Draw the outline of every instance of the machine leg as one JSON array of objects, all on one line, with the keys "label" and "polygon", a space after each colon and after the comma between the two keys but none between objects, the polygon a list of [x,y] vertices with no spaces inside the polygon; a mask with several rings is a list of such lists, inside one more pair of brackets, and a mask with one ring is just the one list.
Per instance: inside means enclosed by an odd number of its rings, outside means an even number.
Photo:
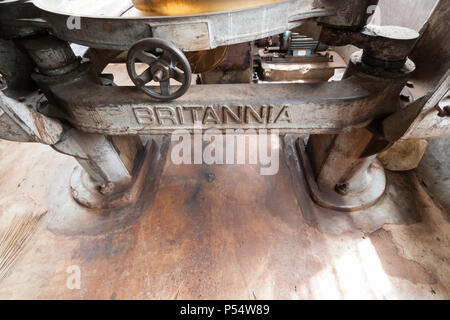
[{"label": "machine leg", "polygon": [[[374,119],[336,135],[311,135],[306,146],[299,139],[297,147],[312,197],[316,203],[323,207],[339,211],[355,211],[364,209],[373,205],[383,196],[386,186],[386,179],[383,168],[376,156],[393,142],[386,139],[378,124],[383,118],[383,112],[394,114],[401,109],[398,104],[399,96],[415,66],[406,56],[414,47],[417,36],[411,31],[412,36],[404,39],[386,37],[386,41],[391,42],[385,51],[370,47],[361,51],[354,53],[345,73],[344,78],[356,73],[382,81],[392,81],[376,106],[380,111],[380,119]],[[346,43],[345,39],[341,42],[346,33],[337,29],[323,28],[321,36],[323,40],[332,44],[338,43],[340,45]],[[396,51],[397,44],[404,46],[404,51]],[[389,111],[381,111],[384,108],[393,108]],[[410,124],[405,122],[406,129]],[[389,27],[396,31],[397,27]],[[328,36],[334,34],[333,38]]]},{"label": "machine leg", "polygon": [[302,141],[298,139],[297,146],[303,167],[308,177],[308,182],[313,199],[321,206],[339,211],[354,211],[366,208],[376,203],[384,193],[386,186],[386,180],[384,169],[374,155],[367,157],[361,157],[371,140],[373,135],[365,128],[355,128],[346,133],[335,135],[311,135],[306,148]]},{"label": "machine leg", "polygon": [[[144,146],[139,136],[109,136],[98,134],[89,134],[70,128],[65,135],[65,139],[52,146],[56,151],[75,157],[81,166],[76,168],[71,178],[71,190],[73,198],[79,203],[87,207],[98,209],[104,208],[109,209],[128,205],[136,199],[142,186],[146,168],[155,154],[155,143],[151,141]],[[45,89],[55,84],[67,83],[68,86],[72,80],[71,74],[77,74],[77,70],[82,69],[80,61],[74,54],[68,43],[51,36],[38,36],[20,40],[22,45],[36,64],[38,71],[36,79],[46,93],[51,91]],[[86,76],[89,81],[99,81],[95,72],[88,72]],[[49,101],[52,102],[51,94],[48,94]],[[71,110],[63,110],[69,114]],[[59,103],[55,101],[55,106]]]}]

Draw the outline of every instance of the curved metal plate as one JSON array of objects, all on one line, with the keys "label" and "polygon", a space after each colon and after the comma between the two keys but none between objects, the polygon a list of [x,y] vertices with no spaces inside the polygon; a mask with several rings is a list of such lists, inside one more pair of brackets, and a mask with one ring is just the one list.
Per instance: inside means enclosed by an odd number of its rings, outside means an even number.
[{"label": "curved metal plate", "polygon": [[[171,41],[184,51],[207,50],[221,46],[250,41],[281,33],[293,27],[300,25],[302,20],[332,14],[332,11],[325,9],[313,9],[313,0],[283,0],[275,3],[233,11],[177,16],[156,16],[143,17],[134,12],[130,1],[109,0],[98,3],[86,0],[71,1],[43,0],[34,0],[33,4],[38,8],[38,19],[46,20],[48,27],[58,37],[79,44],[95,48],[122,50],[127,50],[136,42],[143,38],[154,37],[162,38]],[[198,41],[199,31],[202,35],[202,40]],[[190,33],[185,30],[197,30],[198,32]]]}]

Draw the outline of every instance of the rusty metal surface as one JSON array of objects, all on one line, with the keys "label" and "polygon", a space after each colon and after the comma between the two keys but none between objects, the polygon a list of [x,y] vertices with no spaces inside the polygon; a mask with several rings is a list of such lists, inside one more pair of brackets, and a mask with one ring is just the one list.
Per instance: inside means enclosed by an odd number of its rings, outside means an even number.
[{"label": "rusty metal surface", "polygon": [[251,41],[229,46],[223,60],[217,65],[215,69],[205,72],[201,74],[201,84],[230,84],[243,83],[247,84],[252,82],[254,69],[253,56],[253,47]]},{"label": "rusty metal surface", "polygon": [[39,35],[37,36],[27,37],[25,41],[22,42],[24,48],[28,53],[36,64],[36,66],[39,70],[40,73],[50,76],[55,76],[65,74],[74,70],[79,66],[79,59],[74,54],[70,46],[67,42],[51,36],[45,36]]},{"label": "rusty metal surface", "polygon": [[252,42],[246,42],[235,45],[229,46],[224,58],[221,62],[217,67],[217,69],[222,70],[245,70],[253,66],[253,59]]},{"label": "rusty metal surface", "polygon": [[390,68],[395,67],[398,69],[402,67],[406,59],[413,49],[419,37],[419,33],[411,29],[395,26],[380,26],[368,25],[357,31],[352,31],[323,27],[319,39],[319,41],[329,45],[335,46],[354,45],[364,50],[363,60],[369,65]]},{"label": "rusty metal surface", "polygon": [[0,72],[2,80],[1,86],[8,95],[19,97],[28,91],[36,88],[36,86],[31,79],[30,75],[33,70],[34,65],[30,58],[27,55],[25,51],[18,48],[13,41],[9,40],[0,39]]},{"label": "rusty metal surface", "polygon": [[377,5],[379,0],[343,0],[339,1],[327,0],[314,0],[314,7],[322,7],[335,8],[337,14],[317,19],[318,21],[323,24],[335,27],[347,29],[357,29],[365,25],[370,14],[369,7],[372,6]]}]

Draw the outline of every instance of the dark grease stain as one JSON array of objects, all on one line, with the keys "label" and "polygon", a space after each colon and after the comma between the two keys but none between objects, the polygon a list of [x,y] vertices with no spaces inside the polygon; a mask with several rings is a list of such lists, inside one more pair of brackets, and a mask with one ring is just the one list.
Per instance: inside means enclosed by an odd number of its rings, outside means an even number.
[{"label": "dark grease stain", "polygon": [[133,237],[120,237],[120,234],[116,233],[109,233],[102,237],[93,239],[91,238],[86,238],[81,240],[79,249],[75,255],[76,258],[80,258],[89,262],[99,259],[109,259],[126,252],[133,246]]},{"label": "dark grease stain", "polygon": [[206,173],[206,180],[211,183],[212,182],[214,181],[216,177],[214,173]]}]

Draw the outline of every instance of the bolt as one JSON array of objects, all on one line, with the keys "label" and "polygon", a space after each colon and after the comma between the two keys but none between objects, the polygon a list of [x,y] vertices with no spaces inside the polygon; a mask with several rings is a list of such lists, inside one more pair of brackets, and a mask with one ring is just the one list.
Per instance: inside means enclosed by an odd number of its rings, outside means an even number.
[{"label": "bolt", "polygon": [[108,182],[106,183],[102,183],[102,184],[98,186],[98,190],[101,194],[106,195],[112,193],[114,191],[114,187],[115,187],[114,183]]},{"label": "bolt", "polygon": [[343,195],[344,195],[348,194],[349,190],[349,187],[347,183],[340,183],[335,186],[335,191],[340,194]]},{"label": "bolt", "polygon": [[439,117],[449,117],[450,115],[450,106],[445,106],[445,107],[441,109],[440,107],[437,107],[438,111],[439,111],[438,114]]},{"label": "bolt", "polygon": [[212,182],[214,181],[216,177],[214,173],[207,173],[206,175],[206,179],[208,182]]},{"label": "bolt", "polygon": [[163,74],[162,70],[158,69],[153,76],[153,80],[158,82],[162,81],[163,75]]}]

